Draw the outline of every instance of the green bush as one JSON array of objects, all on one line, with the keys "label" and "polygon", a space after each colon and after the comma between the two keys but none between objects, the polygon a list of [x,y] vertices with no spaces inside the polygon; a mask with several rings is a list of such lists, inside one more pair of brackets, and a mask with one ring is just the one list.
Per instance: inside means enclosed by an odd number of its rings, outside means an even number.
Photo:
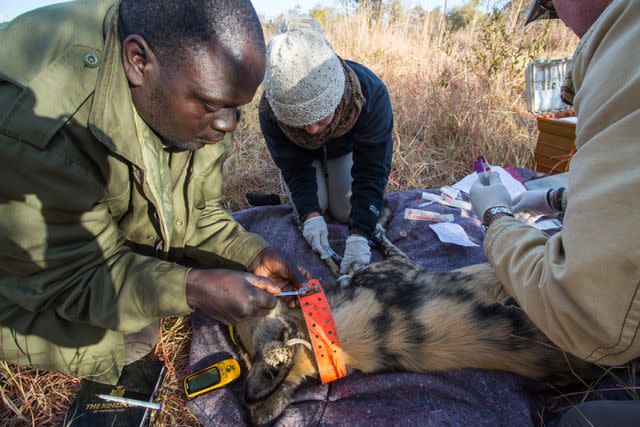
[{"label": "green bush", "polygon": [[484,16],[484,14],[478,10],[480,0],[470,0],[465,5],[454,7],[447,15],[448,25],[451,30],[457,30],[466,28],[466,27],[482,20]]}]

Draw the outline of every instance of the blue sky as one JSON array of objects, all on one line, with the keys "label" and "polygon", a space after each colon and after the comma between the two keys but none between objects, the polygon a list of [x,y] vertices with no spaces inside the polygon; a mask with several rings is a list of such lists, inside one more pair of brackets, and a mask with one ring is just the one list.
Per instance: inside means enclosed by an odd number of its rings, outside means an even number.
[{"label": "blue sky", "polygon": [[[299,6],[303,11],[307,11],[318,4],[325,6],[338,7],[340,3],[336,0],[252,0],[255,7],[259,14],[267,18],[272,18],[289,9]],[[59,0],[0,0],[0,22],[11,19],[16,16],[29,10],[49,4],[62,2]],[[405,0],[405,4],[409,6],[418,4],[428,9],[444,6],[445,0]],[[447,0],[447,8],[466,3],[466,0]],[[495,3],[500,0],[486,0],[481,3]]]}]

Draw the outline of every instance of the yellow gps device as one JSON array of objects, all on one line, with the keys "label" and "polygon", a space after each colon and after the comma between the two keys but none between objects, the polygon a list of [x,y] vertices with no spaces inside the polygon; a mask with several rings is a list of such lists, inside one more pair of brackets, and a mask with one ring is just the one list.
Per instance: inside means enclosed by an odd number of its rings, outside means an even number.
[{"label": "yellow gps device", "polygon": [[239,363],[234,359],[226,359],[187,376],[184,380],[184,390],[187,397],[192,398],[224,386],[232,382],[240,377],[241,372]]}]

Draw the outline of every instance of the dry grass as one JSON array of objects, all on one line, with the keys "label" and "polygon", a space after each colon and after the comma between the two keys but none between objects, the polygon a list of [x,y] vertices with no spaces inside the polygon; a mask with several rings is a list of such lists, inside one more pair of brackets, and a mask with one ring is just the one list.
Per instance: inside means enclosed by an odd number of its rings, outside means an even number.
[{"label": "dry grass", "polygon": [[582,385],[573,391],[560,390],[552,385],[551,386],[555,393],[545,400],[544,407],[538,414],[541,425],[544,425],[544,419],[548,417],[563,413],[588,400],[624,399],[631,400],[640,400],[640,387],[637,383],[638,373],[638,360],[634,360],[622,366],[612,367],[599,366],[602,371],[599,377],[590,383],[586,383],[580,378],[576,376]]},{"label": "dry grass", "polygon": [[7,426],[17,426],[28,425],[37,426],[54,424],[56,420],[60,422],[63,415],[73,399],[75,393],[79,388],[80,380],[59,374],[42,372],[30,368],[18,367],[2,362],[0,366],[0,390],[3,405],[0,414],[0,425]]},{"label": "dry grass", "polygon": [[[472,159],[482,152],[491,163],[531,167],[536,136],[535,119],[526,109],[524,99],[524,67],[531,58],[564,56],[571,54],[578,39],[559,22],[533,25],[524,30],[514,14],[507,14],[494,21],[488,20],[455,32],[449,31],[442,15],[428,15],[424,20],[406,13],[393,20],[383,20],[372,25],[365,13],[331,16],[323,24],[327,36],[340,56],[366,65],[385,81],[391,96],[395,121],[393,166],[387,190],[434,187],[453,182],[470,172]],[[270,158],[260,134],[257,116],[258,93],[252,105],[247,107],[227,169],[226,189],[230,208],[235,209],[247,207],[244,195],[247,191],[275,192],[284,197],[277,169]]]},{"label": "dry grass", "polygon": [[[348,15],[334,15],[323,22],[327,36],[341,56],[364,64],[378,74],[387,85],[391,95],[395,117],[393,170],[389,182],[388,191],[412,188],[428,188],[450,183],[468,173],[473,158],[482,152],[492,164],[532,166],[532,153],[535,142],[535,120],[524,108],[523,66],[531,57],[554,57],[570,54],[577,43],[575,37],[559,23],[538,24],[523,31],[515,13],[492,21],[477,23],[463,30],[451,32],[440,15],[429,15],[421,19],[406,14],[372,24],[364,12]],[[78,379],[2,363],[0,367],[0,390],[3,403],[0,409],[0,425],[59,425],[80,383]],[[226,189],[228,206],[234,210],[247,206],[243,195],[248,191],[283,193],[278,172],[270,158],[260,134],[257,117],[257,94],[253,104],[245,108],[245,114],[236,136],[237,142],[226,166]],[[180,391],[180,382],[187,366],[190,331],[188,318],[174,318],[163,321],[163,332],[155,353],[167,363],[168,371],[159,399],[167,408],[153,418],[153,426],[195,425],[198,421],[186,410]]]},{"label": "dry grass", "polygon": [[[81,383],[80,379],[59,374],[45,372],[0,362],[0,393],[3,401],[0,410],[0,426],[59,426],[64,424],[66,410],[70,406]],[[163,403],[163,411],[152,415],[151,424],[155,426],[195,426],[199,423],[186,408],[182,391],[182,381],[188,365],[189,346],[191,338],[190,317],[185,317],[163,319],[161,326],[161,335],[155,350],[155,356],[165,362],[166,374],[156,401]]]}]

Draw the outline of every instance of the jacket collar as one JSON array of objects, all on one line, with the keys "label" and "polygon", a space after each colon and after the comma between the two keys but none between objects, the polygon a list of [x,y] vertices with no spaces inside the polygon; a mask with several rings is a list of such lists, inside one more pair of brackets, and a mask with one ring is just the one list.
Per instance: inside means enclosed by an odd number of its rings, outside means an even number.
[{"label": "jacket collar", "polygon": [[104,59],[96,85],[93,102],[89,119],[89,128],[93,134],[97,138],[111,150],[144,169],[144,162],[142,152],[145,143],[151,150],[162,150],[161,141],[139,116],[133,103],[128,82],[121,59],[121,46],[118,31],[119,1],[109,11],[105,17],[104,27],[105,31]]}]

